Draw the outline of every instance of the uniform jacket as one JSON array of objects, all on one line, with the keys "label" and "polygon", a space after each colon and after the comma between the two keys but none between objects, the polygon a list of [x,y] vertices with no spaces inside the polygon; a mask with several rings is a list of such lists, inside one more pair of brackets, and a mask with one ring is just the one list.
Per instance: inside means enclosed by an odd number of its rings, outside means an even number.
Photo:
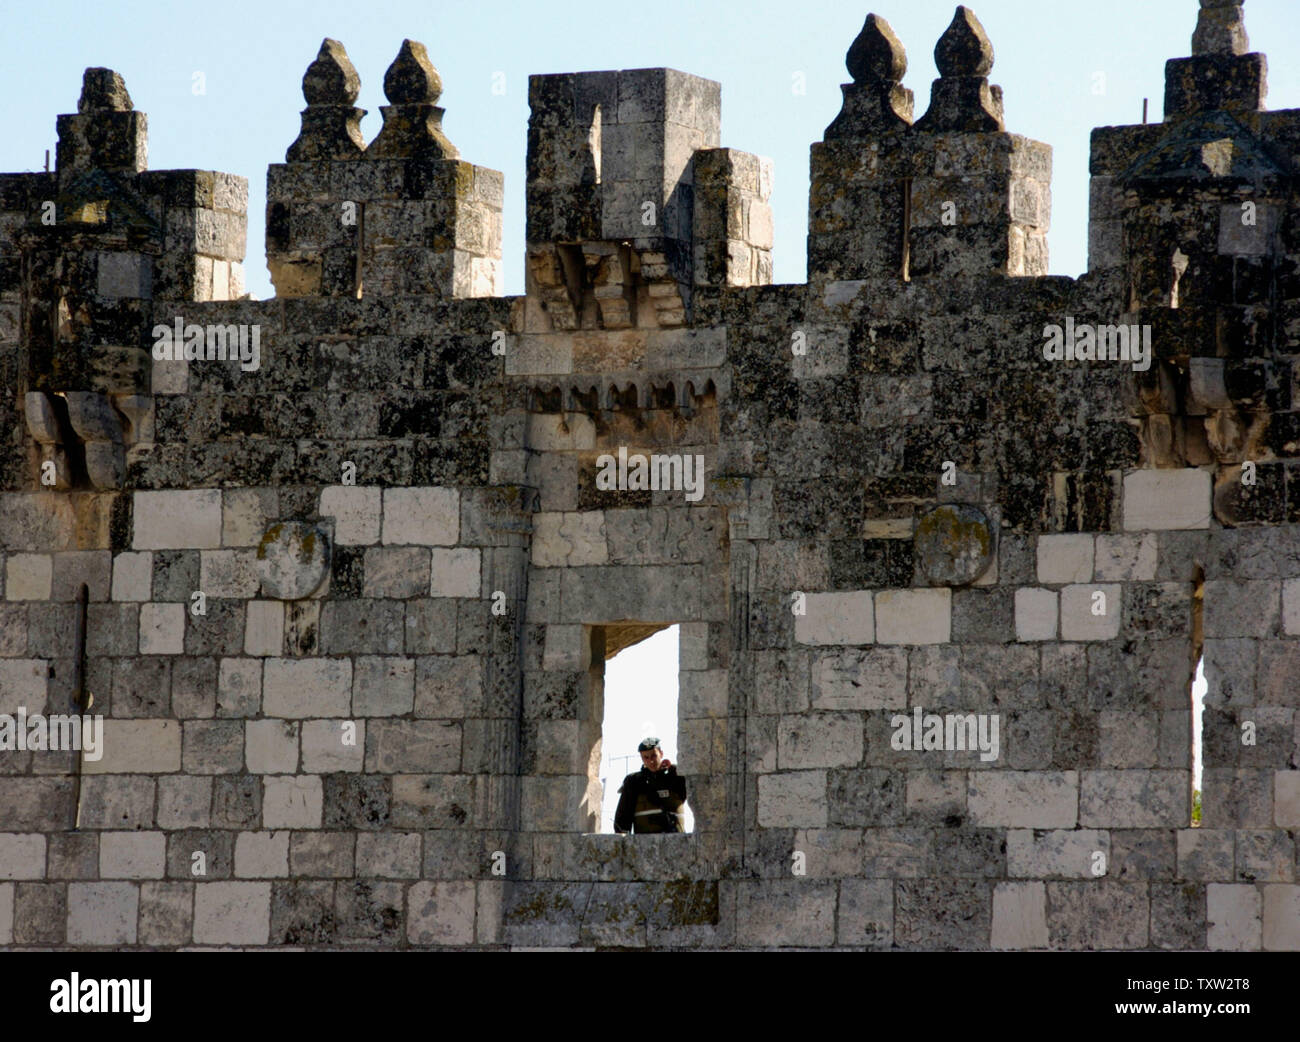
[{"label": "uniform jacket", "polygon": [[685,779],[677,773],[676,766],[669,764],[655,773],[644,767],[638,772],[626,776],[619,790],[620,796],[614,819],[614,830],[619,833],[644,833],[685,832],[681,814],[687,798]]}]

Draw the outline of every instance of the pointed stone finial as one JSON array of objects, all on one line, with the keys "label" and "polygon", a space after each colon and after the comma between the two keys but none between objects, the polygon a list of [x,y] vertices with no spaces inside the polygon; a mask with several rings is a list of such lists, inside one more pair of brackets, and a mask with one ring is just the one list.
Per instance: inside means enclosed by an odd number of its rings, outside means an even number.
[{"label": "pointed stone finial", "polygon": [[370,144],[366,153],[369,158],[394,158],[413,157],[443,159],[458,159],[459,152],[444,135],[440,124],[445,111],[435,104],[442,91],[441,79],[429,58],[425,45],[407,38],[385,76],[384,89],[390,105],[380,107],[385,122],[380,132]]},{"label": "pointed stone finial", "polygon": [[339,41],[327,38],[323,41],[316,58],[308,67],[302,79],[302,92],[309,106],[318,105],[354,105],[359,94],[360,79],[348,56],[344,47]]},{"label": "pointed stone finial", "polygon": [[887,21],[872,13],[867,16],[862,29],[851,45],[846,56],[846,66],[855,84],[883,81],[900,82],[906,73],[907,65],[905,49]]},{"label": "pointed stone finial", "polygon": [[83,76],[83,85],[78,105],[78,113],[85,114],[94,111],[133,111],[133,104],[122,76],[109,68],[96,67],[85,69]]},{"label": "pointed stone finial", "polygon": [[905,49],[887,21],[874,14],[869,14],[846,55],[846,65],[854,83],[842,85],[843,104],[840,112],[824,133],[825,140],[870,138],[911,125],[914,95],[900,83],[907,67]]},{"label": "pointed stone finial", "polygon": [[365,143],[358,126],[366,111],[353,106],[360,90],[360,79],[340,42],[327,38],[322,43],[316,58],[307,68],[302,81],[302,91],[308,107],[302,111],[301,133],[286,152],[286,161],[293,162],[355,159],[364,153]]},{"label": "pointed stone finial", "polygon": [[419,42],[405,39],[397,56],[386,72],[384,80],[384,91],[389,102],[394,105],[436,104],[442,92],[442,80],[428,56],[426,46]]},{"label": "pointed stone finial", "polygon": [[975,14],[964,6],[958,6],[952,21],[936,44],[934,56],[941,77],[932,83],[930,108],[916,124],[918,130],[944,132],[994,132],[1004,130],[1001,87],[989,85],[987,77],[993,66],[994,56],[992,44]]},{"label": "pointed stone finial", "polygon": [[935,61],[941,77],[976,76],[980,77],[987,76],[992,70],[994,59],[993,47],[979,20],[967,7],[959,5],[949,26],[937,43],[934,52]]},{"label": "pointed stone finial", "polygon": [[1197,26],[1192,39],[1192,55],[1242,55],[1249,52],[1250,46],[1244,22],[1243,0],[1201,0]]}]

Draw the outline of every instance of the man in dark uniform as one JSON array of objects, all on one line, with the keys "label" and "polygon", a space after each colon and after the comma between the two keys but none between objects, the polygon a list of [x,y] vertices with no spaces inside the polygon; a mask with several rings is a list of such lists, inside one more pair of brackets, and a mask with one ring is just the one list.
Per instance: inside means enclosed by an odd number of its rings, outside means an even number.
[{"label": "man in dark uniform", "polygon": [[619,790],[621,794],[614,818],[615,833],[660,833],[685,831],[682,813],[687,797],[685,779],[678,775],[675,766],[663,756],[660,739],[648,736],[637,746],[643,762],[642,770],[627,776]]}]

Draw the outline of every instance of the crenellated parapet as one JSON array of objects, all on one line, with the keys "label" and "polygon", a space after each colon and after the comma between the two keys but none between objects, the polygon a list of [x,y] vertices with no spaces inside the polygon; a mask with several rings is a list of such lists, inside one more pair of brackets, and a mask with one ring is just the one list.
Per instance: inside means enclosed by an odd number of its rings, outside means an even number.
[{"label": "crenellated parapet", "polygon": [[816,284],[874,278],[908,280],[933,276],[1040,275],[1048,273],[1047,232],[1050,221],[1051,147],[1005,131],[1001,88],[989,84],[994,49],[972,11],[960,6],[934,51],[941,77],[933,83],[929,110],[913,124],[913,94],[900,84],[907,67],[904,47],[885,20],[870,14],[845,61],[854,82],[843,86],[843,107],[819,144],[813,144],[808,250],[809,281]]}]

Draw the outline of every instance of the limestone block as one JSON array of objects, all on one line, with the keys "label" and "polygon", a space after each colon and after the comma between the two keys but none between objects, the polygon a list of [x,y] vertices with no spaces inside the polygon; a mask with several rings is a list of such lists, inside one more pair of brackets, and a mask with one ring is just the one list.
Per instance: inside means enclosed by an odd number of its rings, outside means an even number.
[{"label": "limestone block", "polygon": [[104,755],[98,760],[84,759],[83,774],[136,774],[173,773],[181,770],[182,737],[181,724],[175,720],[145,719],[118,719],[106,718],[103,722],[102,746]]},{"label": "limestone block", "polygon": [[1098,770],[1081,772],[1079,802],[1079,821],[1081,825],[1103,828],[1137,828],[1184,827],[1190,819],[1188,772],[1175,770]]},{"label": "limestone block", "polygon": [[1283,583],[1282,600],[1283,632],[1291,636],[1300,636],[1300,578],[1287,580]]},{"label": "limestone block", "polygon": [[1046,917],[1046,889],[1043,881],[1018,883],[1010,882],[997,884],[994,890],[990,946],[999,950],[1018,950],[1048,948],[1049,938]]},{"label": "limestone block", "polygon": [[138,491],[133,493],[133,548],[138,550],[193,549],[217,549],[221,548],[222,508],[220,488],[189,491]]},{"label": "limestone block", "polygon": [[285,620],[285,606],[281,601],[253,600],[246,605],[244,648],[245,655],[260,657],[278,657],[283,651]]},{"label": "limestone block", "polygon": [[439,882],[421,881],[412,886],[407,896],[407,939],[412,945],[464,945],[474,943],[476,897],[474,882]]},{"label": "limestone block", "polygon": [[234,857],[234,875],[238,878],[268,878],[287,877],[289,873],[288,863],[290,831],[272,831],[268,832],[241,832],[236,837]]},{"label": "limestone block", "polygon": [[858,713],[808,713],[782,716],[778,725],[778,767],[783,770],[799,770],[813,768],[856,766],[861,762],[863,753],[863,721]]},{"label": "limestone block", "polygon": [[23,706],[30,715],[46,709],[47,691],[49,680],[49,662],[39,659],[1,659],[0,664],[0,712],[14,714]]},{"label": "limestone block", "polygon": [[1192,469],[1163,470],[1140,470],[1126,474],[1123,481],[1124,530],[1129,531],[1191,529],[1204,529],[1210,526],[1212,480],[1209,471]]},{"label": "limestone block", "polygon": [[1074,878],[1081,879],[1094,878],[1094,854],[1099,851],[1105,855],[1105,864],[1109,865],[1111,848],[1109,832],[1085,829],[1040,831],[1024,829],[1014,829],[1007,832],[1007,875],[1014,878]]},{"label": "limestone block", "polygon": [[540,512],[534,515],[534,526],[531,550],[533,566],[548,567],[603,565],[609,562],[604,511],[590,511],[578,513]]},{"label": "limestone block", "polygon": [[722,718],[727,716],[728,706],[728,671],[724,669],[681,672],[679,682],[678,716],[683,719]]},{"label": "limestone block", "polygon": [[14,905],[14,893],[15,889],[13,883],[0,883],[0,945],[8,945],[12,943],[13,935]]},{"label": "limestone block", "polygon": [[268,526],[257,547],[255,562],[262,592],[268,597],[284,600],[297,600],[311,596],[328,579],[330,563],[330,547],[327,533],[315,524],[291,521],[274,523]]},{"label": "limestone block", "polygon": [[876,640],[882,644],[917,645],[947,643],[951,638],[951,590],[945,589],[905,589],[880,591],[875,595]]},{"label": "limestone block", "polygon": [[1094,564],[1094,537],[1089,534],[1072,534],[1041,534],[1037,541],[1037,578],[1041,584],[1087,583],[1092,581]]},{"label": "limestone block", "polygon": [[459,722],[436,720],[397,720],[371,719],[366,732],[366,769],[373,773],[455,772],[460,766],[462,726]]},{"label": "limestone block", "polygon": [[871,591],[849,591],[838,593],[810,593],[806,595],[805,614],[795,616],[795,633],[798,643],[821,645],[856,645],[873,643],[875,639],[873,601]]},{"label": "limestone block", "polygon": [[[590,637],[586,625],[556,625],[545,626],[543,657],[543,669],[547,671],[572,672],[585,671],[590,665],[591,654]],[[694,668],[685,665],[683,660],[682,669]],[[708,624],[697,624],[707,629]]]},{"label": "limestone block", "polygon": [[263,827],[267,829],[315,829],[321,827],[323,807],[323,788],[321,779],[313,775],[267,776],[264,781],[262,820]]},{"label": "limestone block", "polygon": [[410,658],[379,656],[358,656],[354,670],[352,712],[359,716],[403,716],[411,713],[414,699],[415,660]]},{"label": "limestone block", "polygon": [[1279,828],[1290,829],[1300,828],[1300,771],[1281,770],[1274,772],[1274,822]]},{"label": "limestone block", "polygon": [[1204,634],[1207,639],[1246,637],[1260,638],[1271,635],[1278,619],[1280,600],[1280,583],[1268,581],[1228,580],[1210,580],[1205,582],[1203,592],[1204,614]]},{"label": "limestone block", "polygon": [[179,655],[184,653],[184,638],[186,606],[181,603],[147,603],[141,605],[139,620],[139,645],[141,654]]},{"label": "limestone block", "polygon": [[200,588],[209,598],[248,599],[256,595],[259,585],[259,579],[254,551],[247,549],[206,551],[201,552]]},{"label": "limestone block", "polygon": [[365,745],[365,721],[309,720],[302,724],[303,770],[311,773],[358,772],[362,770]]},{"label": "limestone block", "polygon": [[371,547],[364,552],[364,597],[405,599],[411,597],[423,596],[427,593],[430,555],[430,550],[422,547]]},{"label": "limestone block", "polygon": [[335,519],[334,538],[337,545],[370,545],[379,542],[381,530],[382,508],[382,489],[376,487],[348,486],[327,486],[322,490],[319,511],[320,517],[331,517]]},{"label": "limestone block", "polygon": [[1263,887],[1262,946],[1265,951],[1300,951],[1300,885],[1288,884],[1270,884]]},{"label": "limestone block", "polygon": [[358,876],[385,878],[418,878],[421,873],[421,833],[362,832],[357,835],[356,870]]},{"label": "limestone block", "polygon": [[737,943],[744,945],[808,947],[830,946],[834,943],[835,925],[836,884],[830,881],[794,880],[761,880],[741,883],[737,888]]},{"label": "limestone block", "polygon": [[459,493],[454,489],[435,487],[418,488],[392,488],[384,490],[382,542],[389,545],[417,545],[452,546],[457,543],[459,535]]},{"label": "limestone block", "polygon": [[1058,595],[1056,591],[1030,587],[1023,587],[1015,591],[1015,620],[1017,640],[1023,642],[1056,640],[1058,624]]},{"label": "limestone block", "polygon": [[1098,534],[1095,541],[1095,580],[1102,582],[1139,581],[1151,581],[1155,579],[1158,560],[1158,539],[1153,533],[1140,534]]},{"label": "limestone block", "polygon": [[194,907],[194,943],[210,945],[259,945],[268,943],[270,930],[271,883],[267,882],[200,882],[195,886]]},{"label": "limestone block", "polygon": [[821,710],[866,710],[905,709],[907,704],[908,653],[904,648],[885,648],[855,649],[823,653],[813,663],[811,674],[811,699],[813,708]]},{"label": "limestone block", "polygon": [[837,934],[838,943],[842,945],[867,946],[873,948],[889,948],[893,939],[893,881],[886,879],[861,879],[845,878],[840,883]]},{"label": "limestone block", "polygon": [[245,763],[249,772],[259,774],[289,774],[298,769],[298,722],[275,719],[249,720],[245,726]]},{"label": "limestone block", "polygon": [[99,855],[99,875],[105,879],[162,879],[166,874],[166,834],[162,832],[133,831],[129,832],[100,832]]},{"label": "limestone block", "polygon": [[431,550],[431,583],[428,594],[433,597],[449,597],[476,598],[481,595],[481,550],[468,548],[436,549]]},{"label": "limestone block", "polygon": [[262,660],[254,658],[223,658],[220,662],[218,678],[217,711],[224,716],[253,717],[261,712],[263,665]]},{"label": "limestone block", "polygon": [[126,882],[73,882],[68,885],[67,906],[67,941],[70,945],[85,946],[105,946],[132,945],[137,942],[137,924],[139,905],[139,890],[137,884]]},{"label": "limestone block", "polygon": [[0,833],[0,880],[38,880],[45,878],[46,856],[46,837],[39,834]]},{"label": "limestone block", "polygon": [[47,554],[14,554],[7,559],[4,588],[5,598],[10,601],[31,600],[49,600],[52,591],[53,557]]},{"label": "limestone block", "polygon": [[213,781],[212,777],[190,777],[179,775],[158,778],[157,815],[157,826],[164,829],[206,828],[210,822],[210,809],[212,801]]},{"label": "limestone block", "polygon": [[114,601],[133,602],[148,602],[151,598],[153,568],[153,554],[149,552],[128,552],[117,555],[113,560],[111,596]]},{"label": "limestone block", "polygon": [[1063,587],[1060,598],[1060,631],[1062,640],[1071,642],[1113,639],[1119,635],[1122,619],[1121,586],[1117,584],[1082,584]]},{"label": "limestone block", "polygon": [[1262,902],[1259,889],[1253,884],[1225,884],[1209,883],[1206,888],[1207,908],[1207,947],[1211,950],[1253,951],[1260,949],[1262,938]]},{"label": "limestone block", "polygon": [[296,659],[266,658],[264,667],[262,700],[264,712],[270,716],[294,718],[333,716],[347,716],[351,709],[352,691],[352,663],[349,659],[334,658]]},{"label": "limestone block", "polygon": [[275,490],[258,488],[228,488],[223,491],[223,545],[229,547],[257,547],[270,520],[278,513],[278,498]]},{"label": "limestone block", "polygon": [[757,781],[758,795],[758,823],[765,828],[793,827],[800,828],[826,828],[828,808],[826,784],[827,776],[825,770],[811,770],[759,776]]},{"label": "limestone block", "polygon": [[1079,776],[1077,771],[1022,772],[999,770],[971,771],[968,781],[967,798],[971,824],[979,826],[1040,829],[1073,828],[1078,820]]}]

